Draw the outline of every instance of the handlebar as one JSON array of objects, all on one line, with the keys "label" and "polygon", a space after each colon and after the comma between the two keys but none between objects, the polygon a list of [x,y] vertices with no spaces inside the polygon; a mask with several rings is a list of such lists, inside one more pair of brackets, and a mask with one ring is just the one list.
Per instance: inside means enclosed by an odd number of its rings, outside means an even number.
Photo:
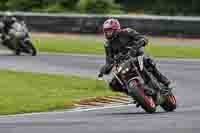
[{"label": "handlebar", "polygon": [[121,53],[117,55],[114,57],[114,62],[116,63],[120,63],[121,61],[126,59],[128,55],[129,54],[123,54]]},{"label": "handlebar", "polygon": [[126,48],[130,49],[127,53],[123,54],[124,53],[120,53],[114,57],[114,61],[115,63],[119,63],[124,60],[127,60],[131,58],[131,59],[135,58],[132,56],[136,56],[137,51],[132,49],[132,47],[128,47]]}]

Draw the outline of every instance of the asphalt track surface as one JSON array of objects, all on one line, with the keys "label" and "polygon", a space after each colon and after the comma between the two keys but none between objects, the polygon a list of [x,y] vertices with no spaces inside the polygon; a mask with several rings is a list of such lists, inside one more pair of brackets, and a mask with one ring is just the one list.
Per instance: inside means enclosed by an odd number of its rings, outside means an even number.
[{"label": "asphalt track surface", "polygon": [[[200,133],[200,96],[199,98],[200,90],[199,84],[200,68],[200,60],[181,60],[163,59],[161,60],[157,60],[158,66],[162,72],[168,76],[173,81],[176,88],[174,90],[179,106],[175,112],[165,113],[162,109],[158,108],[158,113],[152,114],[146,114],[142,109],[134,107],[136,105],[131,105],[120,107],[113,107],[101,109],[65,111],[47,113],[7,116],[0,116],[0,133],[162,133]],[[27,56],[16,57],[9,54],[0,54],[0,68],[5,69],[46,73],[68,74],[72,74],[86,76],[94,78],[98,72],[98,68],[104,63],[104,57],[79,56],[77,55],[52,55],[42,54],[35,57]]]}]

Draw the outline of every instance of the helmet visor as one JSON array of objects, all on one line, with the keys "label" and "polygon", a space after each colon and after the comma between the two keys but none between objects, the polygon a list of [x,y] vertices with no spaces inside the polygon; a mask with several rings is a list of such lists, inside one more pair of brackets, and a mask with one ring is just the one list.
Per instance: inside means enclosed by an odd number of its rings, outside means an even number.
[{"label": "helmet visor", "polygon": [[113,32],[113,29],[111,28],[104,28],[104,32]]}]

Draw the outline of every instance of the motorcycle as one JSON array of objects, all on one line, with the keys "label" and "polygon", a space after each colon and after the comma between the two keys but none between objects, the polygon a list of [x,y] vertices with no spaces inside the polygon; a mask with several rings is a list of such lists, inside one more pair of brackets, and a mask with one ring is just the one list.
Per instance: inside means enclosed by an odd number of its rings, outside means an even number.
[{"label": "motorcycle", "polygon": [[3,45],[4,46],[13,51],[16,55],[20,55],[21,53],[21,52],[29,54],[33,56],[36,56],[37,52],[36,48],[33,45],[31,41],[29,33],[26,25],[22,22],[20,23],[14,23],[12,26],[11,30],[10,30],[8,35],[5,35],[3,40],[6,43],[2,43]]},{"label": "motorcycle", "polygon": [[162,87],[166,87],[160,83],[156,80],[151,73],[147,71],[147,70],[143,64],[143,56],[132,57],[130,54],[118,54],[114,59],[114,64],[112,67],[111,73],[113,77],[112,79],[116,79],[118,82],[118,86],[117,86],[122,92],[126,92],[126,94],[131,96],[135,101],[134,103],[137,104],[137,107],[141,106],[145,111],[149,113],[153,113],[156,112],[156,108],[160,105],[166,112],[173,111],[176,109],[176,99],[171,90],[167,93],[163,94],[161,90],[162,90]]}]

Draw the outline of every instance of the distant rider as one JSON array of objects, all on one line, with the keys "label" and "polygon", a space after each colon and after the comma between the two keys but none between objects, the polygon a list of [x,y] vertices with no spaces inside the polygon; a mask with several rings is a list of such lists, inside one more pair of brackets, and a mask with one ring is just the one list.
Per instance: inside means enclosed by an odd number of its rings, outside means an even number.
[{"label": "distant rider", "polygon": [[5,15],[4,13],[0,26],[1,24],[0,29],[0,31],[2,35],[1,36],[1,40],[3,41],[2,44],[10,48],[10,49],[14,49],[14,47],[12,46],[15,46],[17,49],[17,45],[13,45],[11,45],[11,40],[14,44],[16,43],[14,39],[13,41],[11,38],[13,34],[14,34],[12,28],[13,30],[13,25],[16,23],[20,23],[20,20],[19,22],[15,16],[14,18],[14,15],[10,12],[5,12]]}]

